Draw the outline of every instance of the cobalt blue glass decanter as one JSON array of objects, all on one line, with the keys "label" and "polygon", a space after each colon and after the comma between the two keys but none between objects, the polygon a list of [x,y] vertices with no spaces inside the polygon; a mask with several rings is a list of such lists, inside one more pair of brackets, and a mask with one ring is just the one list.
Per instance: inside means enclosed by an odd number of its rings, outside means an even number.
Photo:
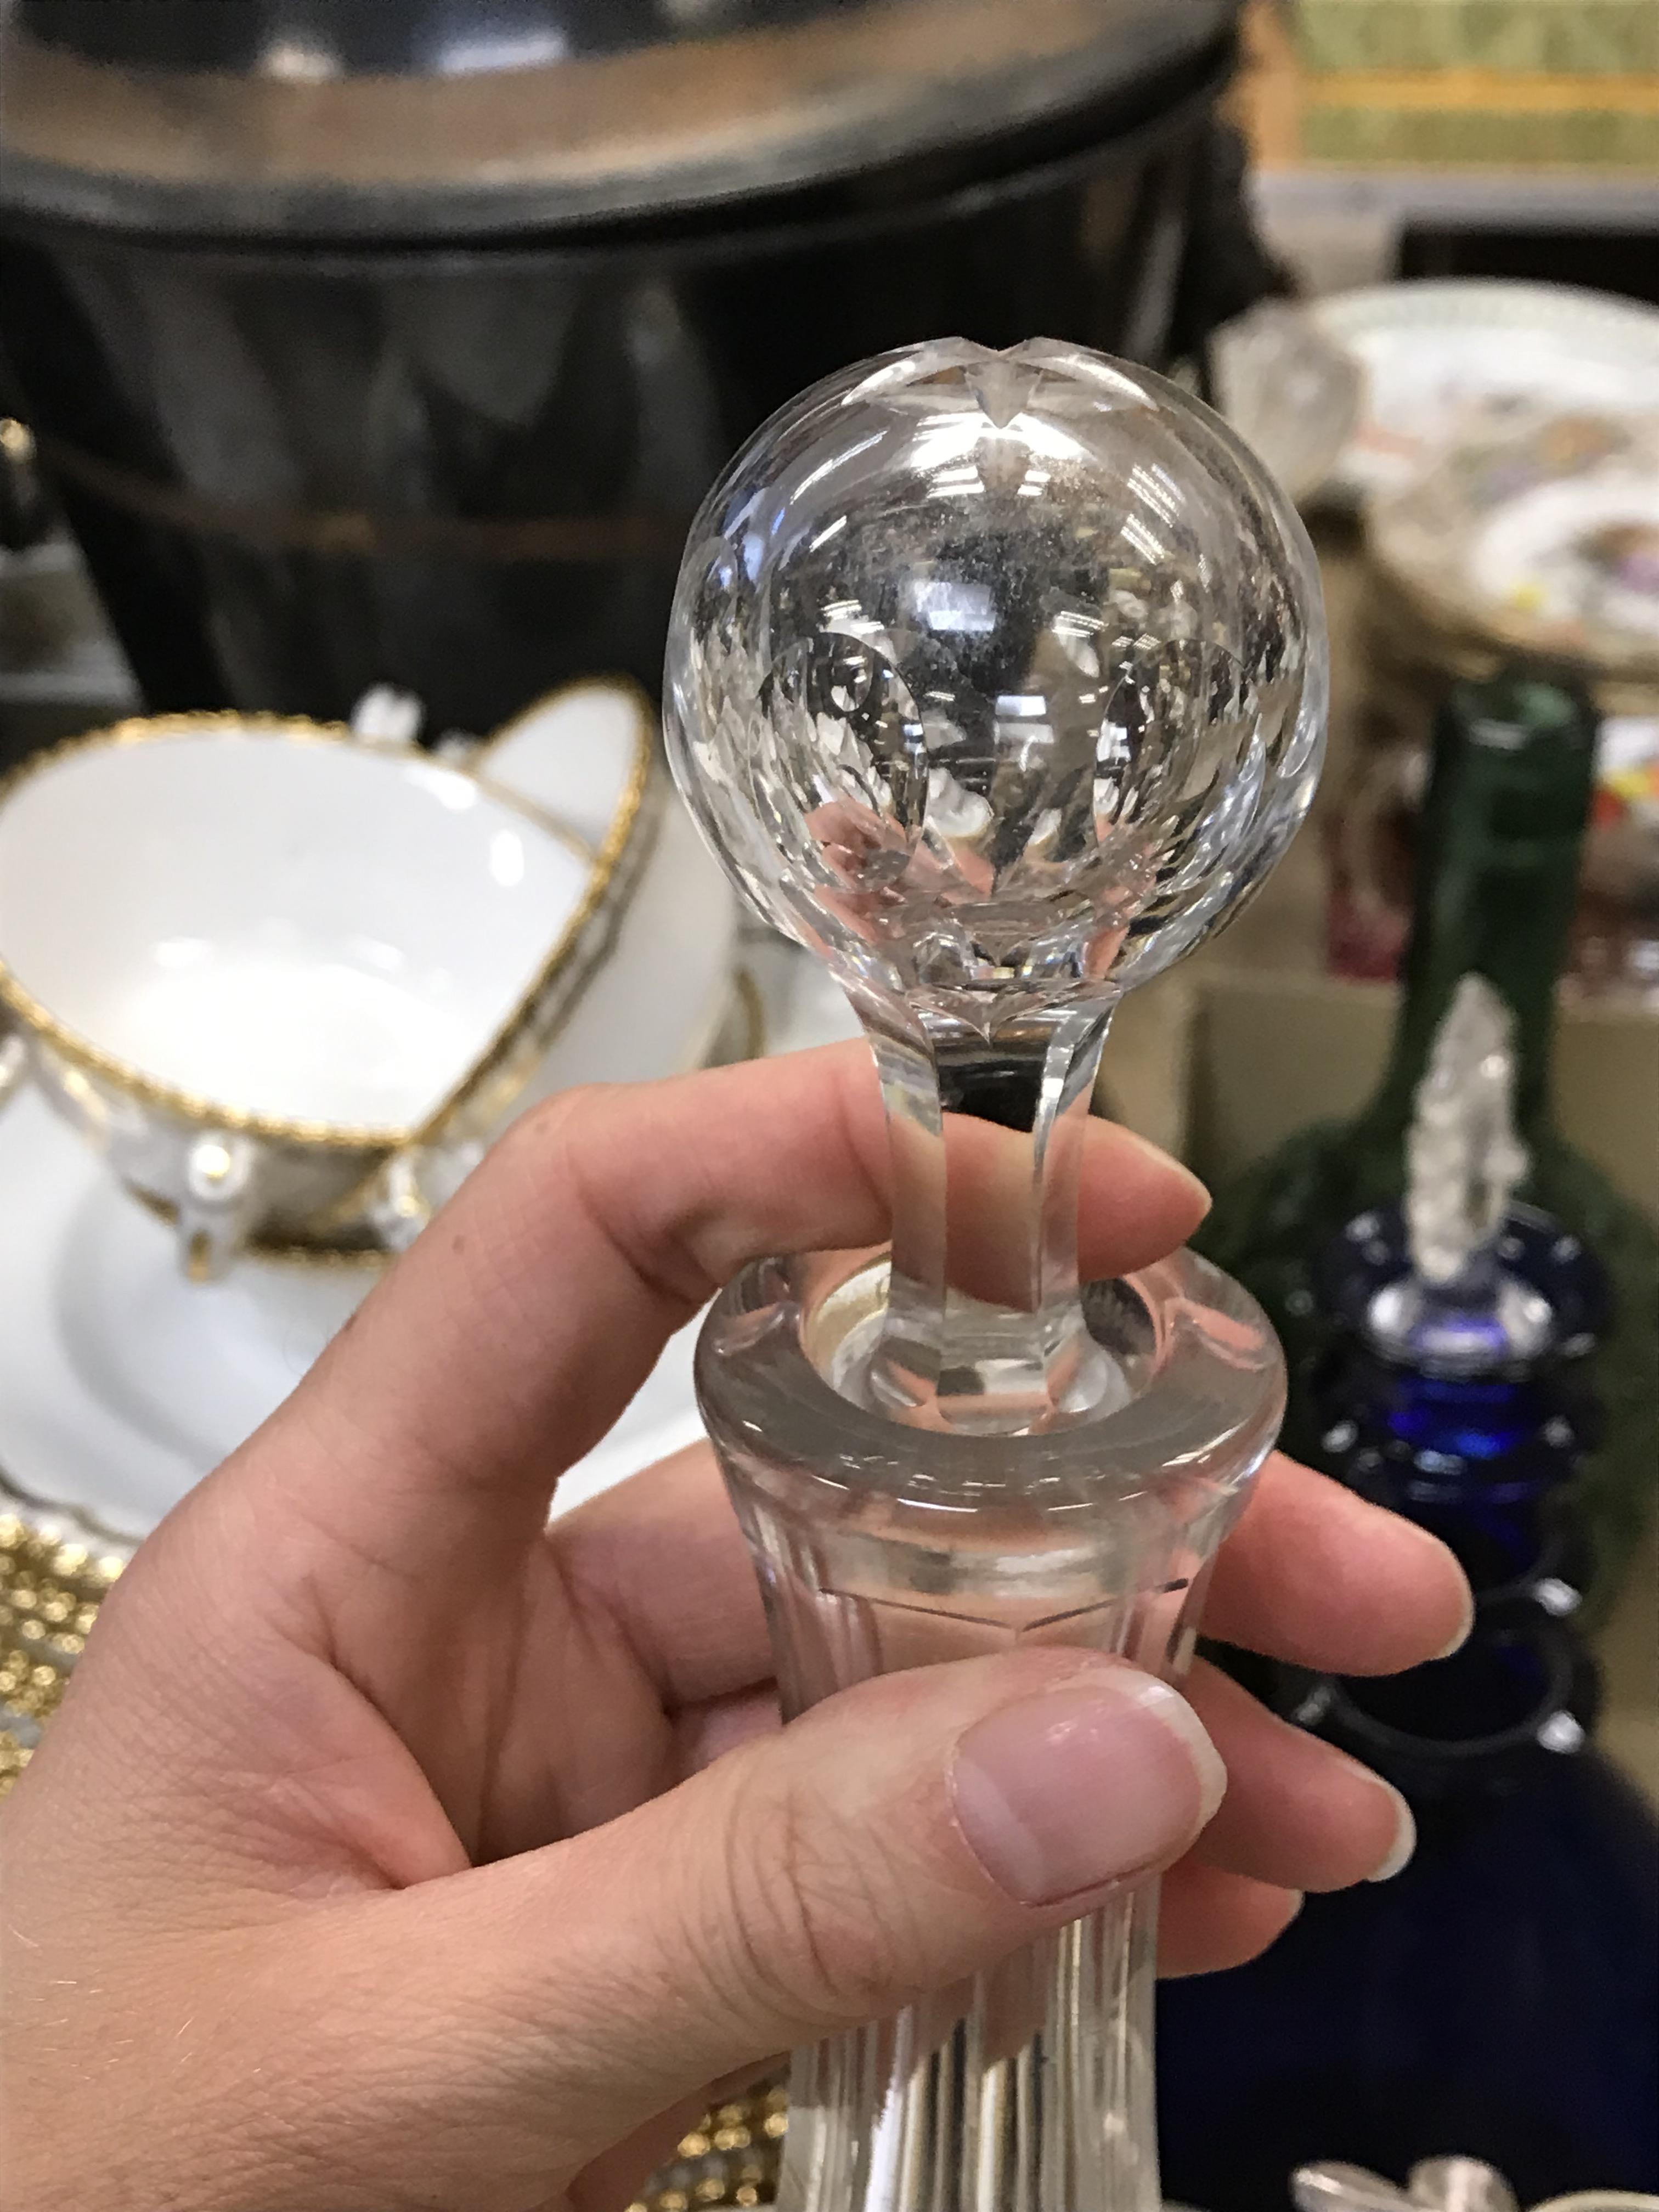
[{"label": "cobalt blue glass decanter", "polygon": [[1572,1482],[1600,1416],[1580,1378],[1606,1312],[1600,1271],[1577,1240],[1513,1200],[1528,1162],[1509,1121],[1516,1061],[1508,1010],[1484,979],[1467,976],[1451,998],[1413,1110],[1405,1206],[1356,1217],[1313,1271],[1333,1323],[1333,1345],[1316,1386],[1327,1471],[1431,1528],[1460,1554],[1477,1592],[1476,1627],[1462,1651],[1394,1679],[1339,1680],[1282,1672],[1266,1688],[1281,1711],[1382,1773],[1406,1795],[1419,1826],[1417,1855],[1394,1881],[1309,1899],[1299,1919],[1266,1957],[1235,1972],[1165,1987],[1159,2000],[1159,2078],[1167,2185],[1173,2196],[1224,2212],[1273,2203],[1290,2169],[1323,2156],[1398,2174],[1450,2147],[1503,2169],[1525,2200],[1581,2190],[1659,2187],[1659,1830],[1650,1807],[1591,1747],[1596,1675],[1571,1625],[1585,1577]]}]

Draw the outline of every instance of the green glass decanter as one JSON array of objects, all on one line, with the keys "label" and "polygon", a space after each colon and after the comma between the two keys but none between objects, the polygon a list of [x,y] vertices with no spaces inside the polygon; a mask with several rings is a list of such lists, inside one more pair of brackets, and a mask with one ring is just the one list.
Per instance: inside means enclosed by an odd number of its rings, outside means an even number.
[{"label": "green glass decanter", "polygon": [[1316,1464],[1322,1460],[1315,1380],[1337,1321],[1320,1293],[1319,1259],[1358,1217],[1401,1203],[1413,1109],[1435,1039],[1462,978],[1482,975],[1513,1016],[1516,1055],[1515,1128],[1530,1164],[1516,1198],[1549,1218],[1595,1255],[1610,1282],[1613,1310],[1595,1356],[1595,1389],[1604,1411],[1603,1430],[1580,1464],[1576,1498],[1594,1543],[1590,1613],[1605,1606],[1659,1483],[1659,1237],[1651,1224],[1554,1127],[1550,1097],[1555,985],[1567,951],[1582,840],[1592,795],[1595,728],[1593,712],[1568,682],[1520,667],[1488,682],[1455,686],[1440,712],[1419,841],[1418,887],[1401,1006],[1386,1070],[1373,1097],[1353,1120],[1306,1127],[1224,1189],[1195,1243],[1251,1291],[1279,1328],[1291,1376],[1285,1446]]}]

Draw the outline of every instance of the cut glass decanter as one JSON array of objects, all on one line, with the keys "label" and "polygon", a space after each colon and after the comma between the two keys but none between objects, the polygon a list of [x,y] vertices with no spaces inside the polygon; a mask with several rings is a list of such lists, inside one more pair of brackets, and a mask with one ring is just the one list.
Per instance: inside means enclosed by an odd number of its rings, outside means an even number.
[{"label": "cut glass decanter", "polygon": [[[891,1249],[782,1257],[744,1270],[714,1307],[698,1351],[699,1397],[761,1575],[787,1711],[874,1674],[1031,1641],[1095,1646],[1170,1675],[1189,1657],[1206,1568],[1278,1427],[1284,1369],[1271,1328],[1238,1287],[1188,1253],[1120,1280],[1096,1281],[1077,1204],[1089,1097],[1115,999],[1192,948],[1262,880],[1306,812],[1322,753],[1327,679],[1316,568],[1302,526],[1267,473],[1217,416],[1152,374],[1047,341],[1000,353],[946,340],[860,364],[809,391],[764,427],[714,487],[691,531],[670,637],[665,712],[674,771],[714,849],[759,912],[830,965],[874,1048],[891,1145]],[[1158,2201],[1149,2047],[1156,1885],[1144,1885],[950,1996],[797,2057],[780,2201],[793,2212],[1150,2212]]]}]

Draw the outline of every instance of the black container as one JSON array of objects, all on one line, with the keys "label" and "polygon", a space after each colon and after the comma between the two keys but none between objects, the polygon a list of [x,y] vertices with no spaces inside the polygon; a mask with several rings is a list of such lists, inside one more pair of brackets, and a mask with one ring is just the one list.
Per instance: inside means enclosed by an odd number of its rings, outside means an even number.
[{"label": "black container", "polygon": [[[1158,362],[1263,289],[1212,102],[1233,59],[1231,0],[904,0],[871,5],[727,0],[672,11],[712,21],[719,34],[670,42],[647,0],[366,8],[329,0],[240,0],[236,9],[25,0],[0,59],[0,333],[41,453],[151,706],[238,705],[337,715],[373,680],[405,684],[429,702],[432,727],[483,727],[574,674],[619,669],[656,688],[672,578],[690,515],[726,454],[793,392],[854,357],[944,332],[1005,344],[1041,332]],[[574,58],[494,67],[554,46]],[[200,52],[204,14],[225,49]]]}]

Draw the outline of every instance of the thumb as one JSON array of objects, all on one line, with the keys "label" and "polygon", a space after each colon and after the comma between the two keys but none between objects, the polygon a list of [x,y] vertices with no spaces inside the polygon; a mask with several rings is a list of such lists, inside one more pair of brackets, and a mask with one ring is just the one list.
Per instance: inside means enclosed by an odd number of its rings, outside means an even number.
[{"label": "thumb", "polygon": [[1119,1881],[1177,1858],[1218,1806],[1225,1773],[1198,1719],[1176,1691],[1118,1660],[1076,1650],[1032,1650],[910,1671],[841,1692],[778,1734],[750,1741],[671,1792],[603,1826],[554,1846],[359,1905],[353,1939],[372,1946],[376,2047],[351,2053],[358,2122],[381,2137],[382,2184],[409,2169],[441,2203],[451,2182],[470,2206],[520,2206],[558,2187],[603,2148],[704,2084],[787,2047],[884,2015],[984,1968],[1028,1939],[1079,1916]]}]

